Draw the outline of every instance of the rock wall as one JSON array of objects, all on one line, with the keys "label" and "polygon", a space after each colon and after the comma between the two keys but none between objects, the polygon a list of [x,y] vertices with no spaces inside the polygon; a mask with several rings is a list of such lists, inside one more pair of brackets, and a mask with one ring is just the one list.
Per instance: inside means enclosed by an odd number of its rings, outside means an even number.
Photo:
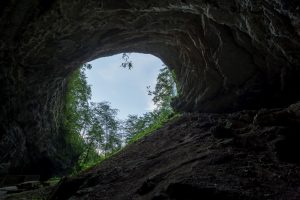
[{"label": "rock wall", "polygon": [[[71,160],[64,161],[59,155],[64,147],[59,131],[60,112],[62,108],[66,79],[71,72],[82,63],[99,57],[111,55],[122,52],[131,52],[150,53],[160,58],[176,73],[180,95],[173,105],[177,110],[192,112],[225,112],[243,109],[282,106],[299,100],[300,91],[300,31],[299,2],[295,0],[288,1],[278,0],[232,0],[224,1],[210,0],[168,0],[164,1],[144,0],[128,0],[120,1],[114,0],[90,1],[78,0],[50,1],[46,0],[16,1],[11,0],[0,2],[0,30],[0,92],[1,96],[0,105],[0,173],[32,173],[36,172],[47,175],[66,168],[72,164]],[[67,155],[69,150],[65,149]]]}]

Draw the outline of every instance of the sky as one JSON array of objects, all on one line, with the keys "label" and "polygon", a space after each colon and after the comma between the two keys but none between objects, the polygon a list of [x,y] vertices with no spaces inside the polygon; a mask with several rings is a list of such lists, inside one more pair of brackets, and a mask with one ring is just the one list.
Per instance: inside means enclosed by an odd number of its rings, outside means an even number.
[{"label": "sky", "polygon": [[152,111],[155,107],[152,101],[152,97],[148,95],[146,86],[151,86],[152,90],[154,89],[159,71],[163,66],[163,62],[158,58],[149,54],[131,53],[129,55],[129,59],[133,64],[133,68],[130,70],[121,67],[121,63],[125,61],[122,58],[122,54],[118,54],[113,56],[100,58],[89,62],[92,66],[92,70],[86,70],[87,80],[91,86],[92,92],[92,97],[91,101],[93,102],[110,101],[112,109],[113,108],[119,109],[118,118],[124,120],[130,114],[134,114],[141,115],[149,111]]}]

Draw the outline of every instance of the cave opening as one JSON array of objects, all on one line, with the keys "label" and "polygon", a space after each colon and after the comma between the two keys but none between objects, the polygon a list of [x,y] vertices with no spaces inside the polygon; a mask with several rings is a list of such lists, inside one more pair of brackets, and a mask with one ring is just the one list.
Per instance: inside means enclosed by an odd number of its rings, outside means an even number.
[{"label": "cave opening", "polygon": [[[90,70],[86,70],[87,82],[91,87],[91,101],[96,102],[107,101],[111,103],[112,107],[119,109],[118,118],[121,119],[125,119],[129,114],[134,115],[132,114],[140,115],[153,110],[155,106],[152,100],[152,96],[147,94],[149,89],[154,89],[155,87],[156,80],[160,70],[165,67],[165,64],[158,58],[150,54],[132,53],[125,53],[129,56],[126,59],[124,53],[123,53],[107,57],[104,57],[88,62],[92,67]],[[122,67],[126,62],[132,64],[132,68]],[[148,85],[151,88],[147,89]]]},{"label": "cave opening", "polygon": [[134,142],[158,129],[171,119],[173,119],[180,114],[171,107],[172,100],[177,96],[176,79],[175,74],[157,57],[150,54],[134,53],[122,53],[93,60],[83,65],[68,77],[67,90],[63,115],[63,133],[66,143],[74,153],[69,156],[77,158],[71,173],[77,173],[99,163],[119,151],[127,145]]}]

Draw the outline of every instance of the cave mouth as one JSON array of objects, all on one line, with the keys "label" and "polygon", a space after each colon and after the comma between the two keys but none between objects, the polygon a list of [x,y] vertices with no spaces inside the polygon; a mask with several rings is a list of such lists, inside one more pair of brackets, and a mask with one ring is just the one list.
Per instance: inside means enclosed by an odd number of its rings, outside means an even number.
[{"label": "cave mouth", "polygon": [[94,60],[87,63],[76,69],[68,78],[66,95],[63,116],[62,134],[66,144],[73,152],[68,159],[74,158],[74,165],[70,173],[77,174],[97,164],[118,152],[127,145],[132,143],[160,128],[166,123],[177,116],[171,105],[172,99],[177,96],[176,82],[174,74],[160,59],[150,54],[128,53],[123,53]]},{"label": "cave mouth", "polygon": [[[92,67],[90,70],[86,70],[85,73],[87,78],[87,82],[91,87],[91,102],[97,102],[106,101],[110,102],[112,107],[119,110],[118,115],[118,119],[124,119],[129,115],[142,115],[147,112],[153,110],[155,106],[152,100],[153,96],[148,94],[148,90],[154,90],[158,75],[161,69],[165,67],[165,64],[158,58],[150,54],[132,53],[123,53],[119,54],[116,54],[112,56],[99,58],[88,62]],[[130,70],[126,63],[131,65]],[[150,89],[147,89],[149,85]]]}]

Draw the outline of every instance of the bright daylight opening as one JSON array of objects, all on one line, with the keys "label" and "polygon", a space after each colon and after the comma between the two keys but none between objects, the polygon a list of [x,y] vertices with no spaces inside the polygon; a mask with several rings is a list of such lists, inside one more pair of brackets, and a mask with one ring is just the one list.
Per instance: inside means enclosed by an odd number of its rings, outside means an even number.
[{"label": "bright daylight opening", "polygon": [[65,127],[67,135],[72,139],[74,145],[78,152],[79,160],[74,169],[75,173],[102,161],[104,159],[117,152],[123,147],[158,129],[165,123],[175,116],[174,112],[170,105],[172,99],[176,94],[175,80],[174,73],[167,68],[159,58],[148,54],[130,53],[124,53],[108,57],[100,58],[85,64],[71,75],[68,82],[68,88],[65,113]]},{"label": "bright daylight opening", "polygon": [[110,102],[112,107],[119,109],[118,118],[124,120],[130,114],[141,115],[154,109],[155,105],[147,91],[147,86],[154,88],[156,83],[156,79],[159,73],[159,70],[163,68],[163,62],[158,58],[150,54],[130,53],[129,58],[133,65],[131,69],[119,67],[124,61],[123,54],[119,54],[112,56],[97,59],[88,63],[92,65],[92,69],[86,71],[87,81],[91,86],[92,92],[91,102],[97,102],[106,101]]}]

